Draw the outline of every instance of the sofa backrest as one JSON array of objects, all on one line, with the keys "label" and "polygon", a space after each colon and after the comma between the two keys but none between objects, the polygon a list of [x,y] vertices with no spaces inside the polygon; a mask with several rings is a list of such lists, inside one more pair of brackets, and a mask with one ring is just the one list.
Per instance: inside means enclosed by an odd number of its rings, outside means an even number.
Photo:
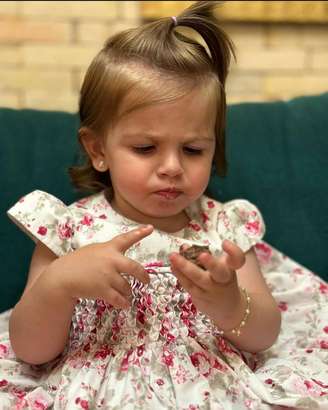
[{"label": "sofa backrest", "polygon": [[[266,241],[328,280],[328,259],[325,255],[328,247],[328,145],[328,93],[317,96],[301,97],[285,102],[261,103],[245,103],[232,105],[228,108],[227,149],[229,168],[228,176],[224,179],[213,175],[208,190],[213,197],[221,201],[244,197],[257,205],[262,212],[267,226]],[[35,189],[46,190],[69,204],[80,196],[72,189],[67,173],[67,168],[78,160],[77,130],[78,122],[76,114],[31,110],[18,110],[1,108],[0,113],[0,131],[1,135],[0,164],[1,199],[0,204],[1,273],[0,312],[15,304],[25,284],[31,254],[34,246],[33,242],[6,217],[6,210],[25,194]]]},{"label": "sofa backrest", "polygon": [[306,267],[328,280],[328,259],[326,255],[328,244],[328,92],[320,95],[304,96],[285,101],[262,103],[245,103],[230,106],[228,112],[228,124],[227,128],[228,140],[227,154],[230,165],[227,178],[223,179],[216,176],[211,179],[209,191],[213,196],[223,201],[233,198],[245,198],[256,204],[263,214],[267,229],[265,240]]}]

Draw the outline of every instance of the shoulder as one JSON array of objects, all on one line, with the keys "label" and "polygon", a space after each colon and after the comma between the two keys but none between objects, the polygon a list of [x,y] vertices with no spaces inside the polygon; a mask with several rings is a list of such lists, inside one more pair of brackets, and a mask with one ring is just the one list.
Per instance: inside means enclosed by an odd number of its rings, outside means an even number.
[{"label": "shoulder", "polygon": [[103,194],[99,193],[79,200],[70,205],[66,205],[63,201],[51,194],[40,190],[35,190],[19,199],[7,212],[8,217],[21,229],[36,242],[41,242],[45,245],[58,256],[62,255],[76,248],[76,242],[75,240],[78,235],[78,225],[91,225],[95,215],[101,217],[105,199]]},{"label": "shoulder", "polygon": [[107,215],[111,208],[105,196],[103,191],[84,197],[74,202],[68,206],[68,209],[76,219],[86,214],[95,217],[99,217],[104,219]]},{"label": "shoulder", "polygon": [[206,196],[202,196],[200,200],[202,210],[206,214],[208,219],[211,223],[211,228],[215,230],[222,241],[226,239],[230,240],[238,245],[245,252],[262,239],[265,233],[265,224],[260,211],[254,204],[247,200],[243,199],[236,199],[223,203],[217,201]]},{"label": "shoulder", "polygon": [[252,203],[247,200],[241,199],[237,199],[224,203],[222,210],[218,213],[217,224],[217,229],[220,235],[224,237],[223,239],[229,239],[236,243],[244,252],[248,251],[252,246],[261,241],[265,233],[265,226],[263,218],[258,208]]}]

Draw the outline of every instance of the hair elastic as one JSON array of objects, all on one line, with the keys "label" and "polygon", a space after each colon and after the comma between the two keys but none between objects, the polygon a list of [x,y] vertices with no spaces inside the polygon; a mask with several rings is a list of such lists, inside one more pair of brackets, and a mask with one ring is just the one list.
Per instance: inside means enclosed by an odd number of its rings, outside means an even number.
[{"label": "hair elastic", "polygon": [[172,19],[174,23],[174,26],[177,26],[177,20],[176,16],[171,16]]}]

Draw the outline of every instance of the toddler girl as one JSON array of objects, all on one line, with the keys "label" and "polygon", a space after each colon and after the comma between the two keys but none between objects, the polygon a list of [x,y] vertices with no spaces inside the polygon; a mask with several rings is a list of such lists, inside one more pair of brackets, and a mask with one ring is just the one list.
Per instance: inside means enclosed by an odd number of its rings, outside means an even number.
[{"label": "toddler girl", "polygon": [[[297,390],[294,384],[303,378],[301,365],[294,373],[288,363],[275,366],[274,344],[280,331],[281,310],[271,292],[274,286],[265,280],[255,252],[272,253],[266,266],[273,264],[282,271],[294,268],[293,262],[284,258],[260,241],[264,234],[264,224],[258,208],[243,199],[223,204],[204,196],[213,163],[219,175],[226,171],[224,131],[226,105],[225,84],[233,48],[231,41],[221,29],[213,13],[214,2],[198,2],[177,17],[163,19],[112,36],[89,66],[81,91],[79,111],[80,121],[79,138],[86,154],[86,164],[71,169],[71,177],[76,187],[94,191],[92,195],[67,206],[47,192],[35,191],[25,196],[8,211],[9,216],[37,242],[31,262],[27,285],[10,318],[10,342],[4,340],[0,365],[0,401],[4,408],[109,409],[265,409],[277,404],[297,406],[298,400],[308,400],[309,395]],[[179,254],[179,248],[193,245],[208,246],[209,251],[201,252],[195,264]],[[310,399],[319,407],[324,400],[325,386],[318,375],[308,381],[321,393]],[[180,32],[178,27],[191,28],[203,38],[204,44]],[[319,283],[309,273],[305,279],[310,283]],[[288,368],[290,380],[283,388]],[[314,314],[320,319],[322,313],[318,307]]]}]

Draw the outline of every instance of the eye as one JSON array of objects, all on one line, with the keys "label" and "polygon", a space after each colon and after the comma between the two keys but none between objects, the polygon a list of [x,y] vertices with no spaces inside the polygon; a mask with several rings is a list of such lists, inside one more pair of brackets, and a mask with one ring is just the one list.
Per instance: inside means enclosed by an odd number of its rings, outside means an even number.
[{"label": "eye", "polygon": [[143,154],[147,154],[153,152],[153,151],[155,148],[155,146],[153,145],[143,145],[141,146],[134,146],[133,149],[136,153]]},{"label": "eye", "polygon": [[201,155],[203,153],[203,149],[194,147],[186,146],[183,148],[185,153],[189,155]]}]

